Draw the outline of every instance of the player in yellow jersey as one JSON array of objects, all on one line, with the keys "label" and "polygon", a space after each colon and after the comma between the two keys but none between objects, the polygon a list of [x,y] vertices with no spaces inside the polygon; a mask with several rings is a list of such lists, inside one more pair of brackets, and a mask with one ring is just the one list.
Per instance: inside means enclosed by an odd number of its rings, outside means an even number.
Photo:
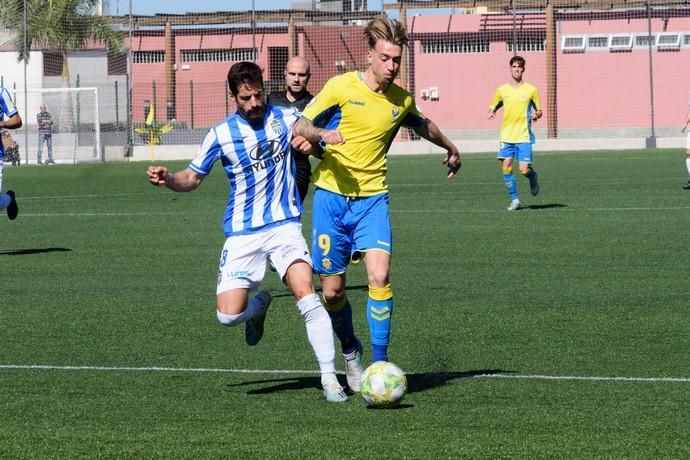
[{"label": "player in yellow jersey", "polygon": [[539,185],[536,172],[533,168],[532,147],[535,139],[531,124],[542,117],[541,106],[537,89],[522,79],[525,68],[525,59],[520,56],[514,56],[510,61],[512,81],[502,85],[497,89],[489,109],[488,118],[493,119],[498,109],[503,107],[504,111],[503,119],[500,130],[500,139],[501,147],[497,157],[502,162],[503,180],[511,199],[511,203],[507,209],[511,211],[518,210],[520,206],[516,181],[513,175],[513,162],[517,158],[519,166],[519,172],[529,180],[531,195],[536,196],[539,192]]},{"label": "player in yellow jersey", "polygon": [[311,176],[315,187],[312,218],[312,241],[314,270],[320,274],[324,303],[330,315],[345,358],[347,382],[351,391],[359,391],[362,368],[362,346],[354,332],[351,306],[345,294],[346,268],[350,261],[363,257],[368,275],[369,293],[367,313],[372,349],[372,362],[388,359],[393,296],[390,277],[390,265],[392,250],[392,236],[389,213],[389,200],[386,179],[386,153],[400,126],[412,128],[417,134],[446,150],[443,162],[448,168],[448,178],[452,178],[462,166],[458,150],[437,126],[418,111],[412,95],[394,83],[400,67],[403,49],[407,42],[407,32],[398,21],[380,15],[369,22],[363,33],[369,47],[367,55],[369,66],[365,72],[351,72],[331,78],[303,112],[303,117],[295,125],[294,134],[303,136],[313,143],[320,142],[325,148],[322,160]]}]

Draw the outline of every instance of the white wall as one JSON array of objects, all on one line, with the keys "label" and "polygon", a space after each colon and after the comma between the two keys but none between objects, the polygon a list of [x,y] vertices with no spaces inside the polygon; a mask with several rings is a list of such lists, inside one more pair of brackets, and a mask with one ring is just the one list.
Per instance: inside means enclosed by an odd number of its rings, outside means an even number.
[{"label": "white wall", "polygon": [[[9,91],[13,98],[18,97],[15,89],[24,89],[24,63],[17,61],[17,52],[0,52],[0,70],[4,87]],[[15,102],[19,110],[21,116],[25,123],[35,124],[35,114],[38,112],[40,103],[40,95],[28,94],[26,101],[22,91]],[[26,67],[28,88],[40,88],[42,85],[43,61],[43,56],[41,52],[31,52],[29,60]],[[27,117],[27,113],[32,115]]]}]

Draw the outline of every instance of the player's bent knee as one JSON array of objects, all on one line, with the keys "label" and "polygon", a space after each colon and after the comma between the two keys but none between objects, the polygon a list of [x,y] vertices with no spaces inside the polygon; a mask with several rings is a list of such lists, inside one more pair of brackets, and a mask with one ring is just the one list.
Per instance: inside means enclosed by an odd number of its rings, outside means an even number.
[{"label": "player's bent knee", "polygon": [[344,296],[338,297],[333,297],[322,295],[322,302],[325,308],[330,312],[334,313],[339,311],[343,309],[343,308],[347,302],[347,297],[343,295]]},{"label": "player's bent knee", "polygon": [[216,309],[217,318],[220,323],[225,326],[231,327],[240,324],[242,321],[243,313],[237,314],[229,314],[223,313]]},{"label": "player's bent knee", "polygon": [[503,174],[512,174],[513,169],[512,165],[510,166],[503,166],[502,169]]}]

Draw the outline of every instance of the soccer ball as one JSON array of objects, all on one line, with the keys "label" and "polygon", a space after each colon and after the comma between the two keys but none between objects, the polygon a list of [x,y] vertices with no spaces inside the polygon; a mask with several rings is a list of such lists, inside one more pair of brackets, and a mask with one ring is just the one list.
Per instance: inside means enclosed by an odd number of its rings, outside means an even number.
[{"label": "soccer ball", "polygon": [[407,380],[405,375],[401,369],[392,363],[384,361],[378,361],[369,366],[363,373],[361,383],[361,394],[369,407],[389,407],[397,405],[402,399],[406,393],[407,389]]}]

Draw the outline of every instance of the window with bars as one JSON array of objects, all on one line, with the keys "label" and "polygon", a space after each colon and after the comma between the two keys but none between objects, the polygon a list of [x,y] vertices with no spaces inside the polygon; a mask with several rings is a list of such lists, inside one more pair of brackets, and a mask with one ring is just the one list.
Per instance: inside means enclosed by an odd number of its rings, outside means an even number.
[{"label": "window with bars", "polygon": [[446,38],[439,38],[423,39],[421,46],[423,54],[447,54],[470,53],[489,53],[489,41],[487,38],[478,36],[466,36],[468,37]]},{"label": "window with bars", "polygon": [[635,36],[635,41],[634,46],[637,47],[649,47],[650,45],[654,45],[655,37],[654,35],[639,35]]},{"label": "window with bars", "polygon": [[587,43],[587,48],[594,49],[607,49],[609,45],[609,36],[589,36]]},{"label": "window with bars", "polygon": [[525,37],[517,37],[515,49],[513,47],[513,42],[511,39],[507,44],[507,51],[512,52],[545,51],[545,36],[529,36]]},{"label": "window with bars", "polygon": [[164,63],[164,51],[133,51],[132,62],[136,64]]},{"label": "window with bars", "polygon": [[255,49],[251,48],[238,48],[234,49],[217,49],[195,50],[182,50],[181,54],[183,62],[228,62],[251,61],[255,61],[257,53]]}]

